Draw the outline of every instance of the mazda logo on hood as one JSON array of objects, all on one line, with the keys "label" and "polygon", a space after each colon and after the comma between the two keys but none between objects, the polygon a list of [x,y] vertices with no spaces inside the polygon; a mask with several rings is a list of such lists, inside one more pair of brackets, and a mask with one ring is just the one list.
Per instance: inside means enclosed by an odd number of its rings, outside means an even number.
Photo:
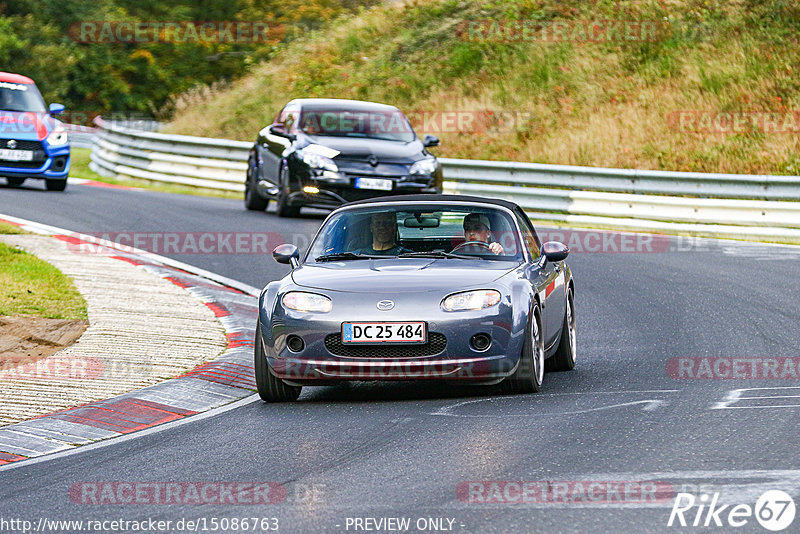
[{"label": "mazda logo on hood", "polygon": [[378,162],[378,157],[373,154],[371,154],[367,159],[371,166],[372,165],[373,167],[377,166]]},{"label": "mazda logo on hood", "polygon": [[12,139],[7,142],[7,148],[11,149],[15,149],[17,145],[17,143],[16,141]]},{"label": "mazda logo on hood", "polygon": [[377,308],[382,311],[387,311],[393,309],[394,305],[394,302],[390,300],[382,300],[377,303]]}]

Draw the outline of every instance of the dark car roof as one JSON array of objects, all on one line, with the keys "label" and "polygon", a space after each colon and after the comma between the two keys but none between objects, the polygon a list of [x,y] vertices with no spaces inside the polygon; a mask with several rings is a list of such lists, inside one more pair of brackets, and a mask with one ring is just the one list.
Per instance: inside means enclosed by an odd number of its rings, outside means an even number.
[{"label": "dark car roof", "polygon": [[470,202],[500,206],[512,210],[514,210],[519,207],[516,203],[500,199],[462,195],[432,194],[420,194],[418,195],[398,195],[379,197],[351,202],[344,205],[348,207],[358,205],[377,203],[405,201],[412,202],[421,201],[434,202]]},{"label": "dark car roof", "polygon": [[346,109],[356,111],[396,111],[399,109],[394,106],[374,102],[344,99],[306,98],[292,99],[290,103],[298,104],[305,109],[316,109],[320,108],[327,109]]}]

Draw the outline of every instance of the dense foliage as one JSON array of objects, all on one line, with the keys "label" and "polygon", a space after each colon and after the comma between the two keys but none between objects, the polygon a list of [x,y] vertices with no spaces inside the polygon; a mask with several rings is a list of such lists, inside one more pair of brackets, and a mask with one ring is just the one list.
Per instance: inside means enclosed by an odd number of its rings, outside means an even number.
[{"label": "dense foliage", "polygon": [[[0,0],[0,70],[23,74],[35,79],[46,100],[65,104],[72,113],[135,114],[155,116],[169,108],[171,96],[197,86],[227,81],[243,75],[250,66],[272,56],[279,44],[320,26],[325,21],[370,2],[346,0]],[[241,21],[268,23],[270,28],[261,39],[235,39],[236,43],[191,39],[191,35],[174,33],[172,39],[141,39],[116,39],[107,38],[100,42],[85,42],[78,31],[81,23],[95,24],[94,28],[113,27],[121,23],[150,22]],[[89,34],[102,37],[99,32]]]}]

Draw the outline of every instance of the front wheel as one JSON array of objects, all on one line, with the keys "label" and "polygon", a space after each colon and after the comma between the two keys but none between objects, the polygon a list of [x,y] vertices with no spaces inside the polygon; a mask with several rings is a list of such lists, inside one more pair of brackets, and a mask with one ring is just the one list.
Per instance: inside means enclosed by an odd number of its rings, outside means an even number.
[{"label": "front wheel", "polygon": [[281,217],[297,217],[299,214],[300,208],[295,206],[290,206],[288,197],[290,192],[290,175],[288,165],[284,162],[281,167],[279,185],[279,192],[276,200],[277,206],[277,214]]},{"label": "front wheel", "polygon": [[256,184],[257,180],[255,163],[252,156],[251,156],[248,161],[247,175],[245,185],[244,202],[247,210],[258,211],[263,211],[267,208],[269,200],[260,196],[256,190]]},{"label": "front wheel", "polygon": [[258,319],[255,337],[254,361],[255,375],[257,388],[259,395],[264,402],[289,402],[294,401],[299,397],[301,390],[301,386],[291,386],[273,375],[269,368],[263,349],[260,319]]},{"label": "front wheel", "polygon": [[47,191],[65,191],[67,184],[67,179],[59,180],[51,179],[47,179],[45,184]]},{"label": "front wheel", "polygon": [[6,179],[9,186],[14,187],[19,187],[25,182],[26,178],[8,177]]},{"label": "front wheel", "polygon": [[541,328],[541,315],[539,305],[535,303],[531,312],[526,333],[526,338],[520,360],[514,373],[500,384],[505,392],[514,394],[539,392],[542,387],[544,373],[545,355],[544,343]]}]

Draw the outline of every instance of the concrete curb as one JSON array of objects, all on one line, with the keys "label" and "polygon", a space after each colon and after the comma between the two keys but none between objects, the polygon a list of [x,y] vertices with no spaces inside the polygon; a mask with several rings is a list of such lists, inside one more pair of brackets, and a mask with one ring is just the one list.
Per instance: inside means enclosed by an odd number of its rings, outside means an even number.
[{"label": "concrete curb", "polygon": [[[134,265],[186,289],[210,309],[224,329],[227,346],[220,356],[179,376],[139,390],[45,415],[26,421],[0,428],[0,465],[67,450],[98,441],[121,436],[211,410],[252,395],[255,389],[252,352],[258,289],[148,252],[128,249],[123,251],[109,243],[101,243],[108,247],[108,257]],[[58,228],[0,214],[0,219],[37,234],[58,236],[76,247],[85,246],[97,247],[97,239]]]},{"label": "concrete curb", "polygon": [[69,237],[26,235],[0,235],[0,242],[25,250],[59,269],[72,280],[87,303],[89,326],[76,343],[45,358],[0,371],[0,426],[18,423],[38,416],[146,387],[175,376],[215,358],[226,348],[227,343],[222,326],[209,308],[191,294],[155,273],[105,254],[80,255]]}]

